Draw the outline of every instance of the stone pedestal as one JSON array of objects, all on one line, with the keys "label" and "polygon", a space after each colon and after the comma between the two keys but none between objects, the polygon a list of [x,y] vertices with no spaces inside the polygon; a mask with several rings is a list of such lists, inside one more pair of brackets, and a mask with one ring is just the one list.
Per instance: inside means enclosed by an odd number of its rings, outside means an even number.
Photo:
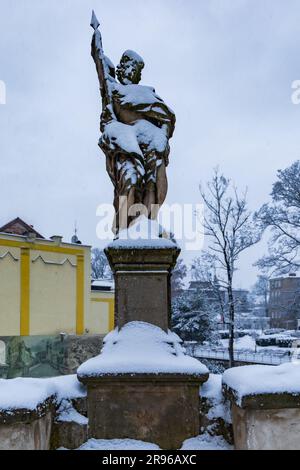
[{"label": "stone pedestal", "polygon": [[[115,278],[115,322],[119,329],[107,338],[108,342],[99,358],[90,359],[78,369],[78,379],[87,386],[88,398],[89,437],[103,439],[130,438],[154,443],[165,449],[179,449],[184,440],[198,435],[200,429],[199,386],[208,379],[208,370],[195,359],[186,357],[178,338],[169,332],[171,312],[171,294],[170,287],[171,273],[181,249],[169,241],[157,240],[152,245],[141,242],[139,246],[123,246],[121,242],[112,243],[105,251]],[[137,328],[132,335],[124,334],[133,327]],[[133,322],[145,322],[137,326]],[[143,329],[149,331],[145,335]]]},{"label": "stone pedestal", "polygon": [[34,410],[27,409],[5,410],[0,411],[0,450],[50,450],[50,443],[52,423],[52,418],[54,407],[53,403],[54,397],[51,397],[38,405],[38,407]]},{"label": "stone pedestal", "polygon": [[129,438],[157,444],[163,449],[179,449],[185,439],[199,435],[199,386],[208,379],[208,374],[197,376],[174,374],[127,374],[129,375],[107,376],[92,378],[84,378],[80,380],[87,385],[88,393],[89,437],[101,439]]},{"label": "stone pedestal", "polygon": [[130,321],[142,321],[156,325],[166,331],[170,327],[171,305],[171,295],[170,286],[171,272],[176,263],[180,250],[176,245],[170,242],[170,247],[121,247],[117,244],[113,244],[104,251],[108,259],[115,278],[115,322],[120,328]]},{"label": "stone pedestal", "polygon": [[231,408],[235,450],[300,450],[300,443],[299,439],[300,429],[300,393],[268,393],[252,395],[244,395],[241,400],[237,400],[236,394],[235,390],[225,385],[224,393],[231,402]]}]

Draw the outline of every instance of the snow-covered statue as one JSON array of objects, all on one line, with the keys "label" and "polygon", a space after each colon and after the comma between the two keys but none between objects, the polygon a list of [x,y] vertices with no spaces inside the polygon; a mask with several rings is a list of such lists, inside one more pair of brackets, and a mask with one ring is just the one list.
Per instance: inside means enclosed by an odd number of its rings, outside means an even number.
[{"label": "snow-covered statue", "polygon": [[107,171],[114,185],[114,205],[116,213],[114,228],[115,233],[122,229],[127,228],[130,224],[140,213],[136,204],[143,204],[145,208],[141,207],[143,214],[150,218],[155,218],[159,207],[163,204],[167,193],[167,184],[166,169],[168,165],[170,152],[169,141],[173,134],[175,125],[175,116],[173,112],[156,93],[153,87],[139,85],[144,62],[138,54],[130,50],[125,51],[116,70],[110,59],[103,54],[102,40],[98,21],[93,11],[91,26],[95,29],[92,41],[92,56],[95,62],[100,85],[102,101],[102,110],[100,128],[102,134],[98,144],[106,156],[106,163]]}]

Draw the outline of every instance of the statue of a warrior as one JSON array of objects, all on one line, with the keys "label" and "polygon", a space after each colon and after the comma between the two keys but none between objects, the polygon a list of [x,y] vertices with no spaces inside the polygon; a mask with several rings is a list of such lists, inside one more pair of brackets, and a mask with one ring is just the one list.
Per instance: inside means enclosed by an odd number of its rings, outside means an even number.
[{"label": "statue of a warrior", "polygon": [[98,144],[106,156],[106,167],[114,186],[114,205],[116,213],[114,228],[115,233],[129,226],[139,213],[130,214],[132,206],[144,204],[147,218],[155,218],[159,207],[163,204],[167,193],[167,184],[166,169],[168,165],[170,152],[169,141],[173,134],[175,125],[175,116],[173,112],[156,93],[153,87],[139,85],[144,62],[142,58],[135,52],[131,50],[124,51],[116,71],[113,64],[103,53],[102,39],[97,18],[93,12],[91,25],[95,30],[92,41],[92,56],[95,62],[100,85],[102,101],[102,110],[100,128],[102,134]]}]

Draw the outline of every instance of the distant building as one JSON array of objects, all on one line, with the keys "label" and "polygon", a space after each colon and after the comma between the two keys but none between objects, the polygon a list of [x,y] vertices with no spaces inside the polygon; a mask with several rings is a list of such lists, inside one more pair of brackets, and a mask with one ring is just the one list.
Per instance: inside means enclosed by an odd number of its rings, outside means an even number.
[{"label": "distant building", "polygon": [[5,224],[4,226],[0,227],[0,233],[6,233],[15,235],[26,236],[30,236],[35,237],[40,239],[44,239],[44,237],[38,232],[34,229],[33,225],[29,225],[20,218],[18,217]]},{"label": "distant building", "polygon": [[225,303],[225,290],[220,288],[219,284],[218,284],[217,280],[213,281],[191,281],[189,286],[189,290],[192,291],[197,292],[202,295],[205,300],[213,302],[221,302]]},{"label": "distant building", "polygon": [[250,312],[251,308],[249,300],[249,291],[245,289],[234,289],[233,292],[234,301],[235,305],[235,311],[238,312]]},{"label": "distant building", "polygon": [[300,276],[294,273],[288,275],[275,278],[270,280],[270,293],[268,310],[270,318],[270,324],[271,328],[298,329],[298,320],[300,317]]}]

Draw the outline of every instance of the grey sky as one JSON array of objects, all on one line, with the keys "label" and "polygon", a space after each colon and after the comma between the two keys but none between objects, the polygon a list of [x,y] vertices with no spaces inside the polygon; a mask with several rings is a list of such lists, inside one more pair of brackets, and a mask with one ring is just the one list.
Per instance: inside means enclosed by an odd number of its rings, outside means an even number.
[{"label": "grey sky", "polygon": [[[105,161],[97,145],[101,107],[94,65],[90,56],[91,29],[89,25],[91,10],[95,9],[101,22],[105,52],[116,64],[125,49],[134,49],[146,60],[142,83],[152,85],[177,114],[177,122],[168,174],[169,180],[168,202],[199,202],[198,183],[208,179],[217,164],[241,189],[248,185],[250,207],[256,209],[267,200],[278,168],[284,168],[300,157],[299,140],[300,107],[291,103],[291,83],[300,77],[300,0],[116,0],[112,2],[96,0],[0,0],[0,79],[5,81],[7,88],[7,104],[0,106],[1,203],[0,224],[19,215],[47,236],[58,233],[70,240],[75,218],[78,222],[80,239],[85,243],[96,245],[96,206],[112,201],[112,186],[105,171]],[[247,286],[253,283],[257,271],[250,266],[263,251],[263,245],[251,250],[242,259],[236,285]]]}]

